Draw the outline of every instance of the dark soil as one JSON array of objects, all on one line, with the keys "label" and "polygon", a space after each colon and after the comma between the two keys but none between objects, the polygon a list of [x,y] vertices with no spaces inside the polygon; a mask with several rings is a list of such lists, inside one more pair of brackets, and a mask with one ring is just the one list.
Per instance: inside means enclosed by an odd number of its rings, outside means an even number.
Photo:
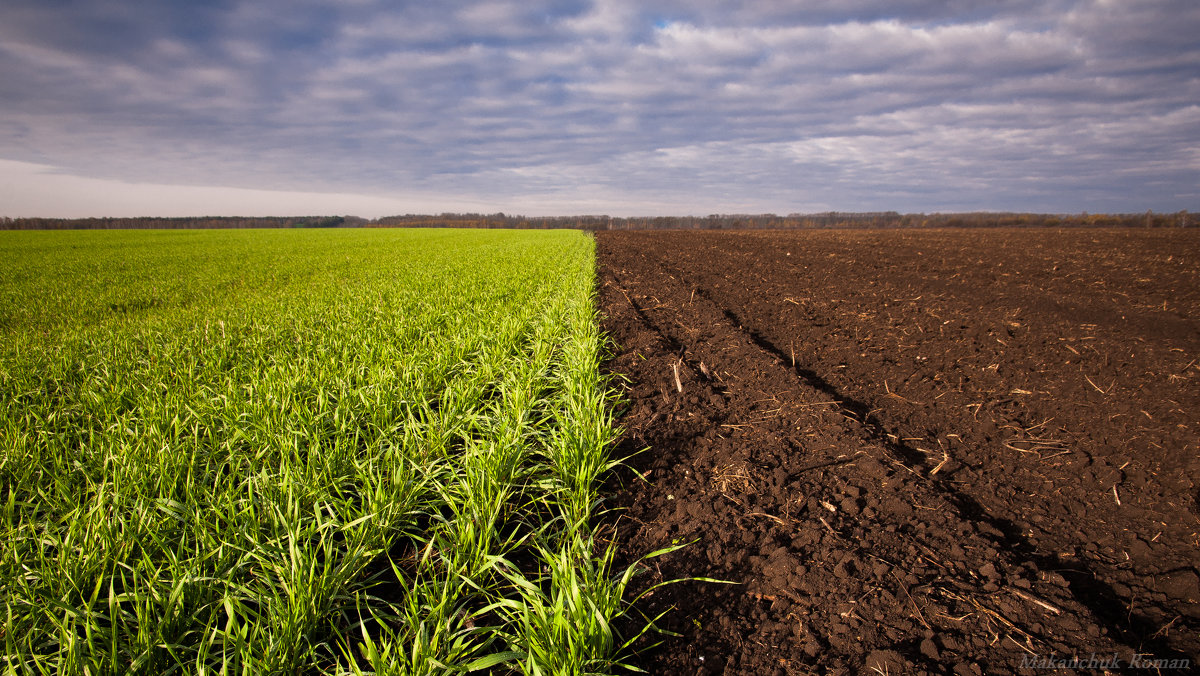
[{"label": "dark soil", "polygon": [[680,551],[645,562],[641,585],[679,577],[717,577],[737,584],[685,582],[654,591],[642,605],[650,615],[675,607],[659,624],[682,635],[641,653],[640,666],[655,674],[710,673],[1033,673],[1032,660],[1118,657],[1123,668],[1150,660],[1200,660],[1200,232],[1175,230],[782,231],[778,232],[606,232],[597,234],[604,327],[617,346],[607,368],[625,377],[622,454],[644,450],[614,483],[617,529],[628,558],[678,542],[693,543]]}]

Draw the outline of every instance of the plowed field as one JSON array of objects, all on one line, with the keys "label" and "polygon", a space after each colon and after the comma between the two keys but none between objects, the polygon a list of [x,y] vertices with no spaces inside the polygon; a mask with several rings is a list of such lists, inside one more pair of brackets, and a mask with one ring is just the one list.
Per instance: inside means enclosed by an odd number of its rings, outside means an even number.
[{"label": "plowed field", "polygon": [[1198,661],[1200,649],[1200,232],[1174,230],[1002,230],[860,231],[784,232],[608,232],[598,234],[600,295],[606,330],[618,347],[607,368],[625,377],[622,455],[645,449],[618,483],[616,528],[629,556],[680,541],[695,544],[649,562],[644,584],[680,577],[718,577],[738,584],[691,582],[668,586],[648,596],[648,611],[676,608],[661,624],[680,635],[642,653],[643,667],[652,673],[1013,673],[1056,660],[1118,659],[1120,668]]}]

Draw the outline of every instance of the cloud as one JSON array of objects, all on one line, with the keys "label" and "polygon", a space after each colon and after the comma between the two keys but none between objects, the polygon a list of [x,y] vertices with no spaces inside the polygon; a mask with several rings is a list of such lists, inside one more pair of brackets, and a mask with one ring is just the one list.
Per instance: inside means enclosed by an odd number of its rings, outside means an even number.
[{"label": "cloud", "polygon": [[12,0],[0,8],[0,159],[52,167],[64,174],[131,185],[235,186],[255,190],[363,195],[376,199],[444,199],[434,212],[482,204],[527,213],[777,211],[892,208],[919,211],[981,208],[1062,211],[1196,208],[1197,164],[1200,8],[1190,1],[1154,0],[953,1],[748,3],[613,0],[444,2],[229,0],[211,3],[39,2]]},{"label": "cloud", "polygon": [[[271,191],[222,186],[195,186],[126,182],[62,174],[50,166],[0,160],[0,203],[5,205],[7,217],[82,218],[103,215],[117,217],[157,216],[162,217],[209,215],[271,216],[358,215],[368,218],[407,213],[440,213],[441,206],[452,200],[466,211],[494,213],[493,204],[465,201],[459,196],[430,194],[410,195],[402,199],[344,193]],[[64,199],[68,194],[73,200]]]}]

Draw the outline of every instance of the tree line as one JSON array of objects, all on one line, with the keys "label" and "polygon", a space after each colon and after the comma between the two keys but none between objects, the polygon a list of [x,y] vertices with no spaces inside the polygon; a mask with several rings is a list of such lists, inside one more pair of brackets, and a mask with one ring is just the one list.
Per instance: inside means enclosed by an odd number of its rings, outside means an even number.
[{"label": "tree line", "polygon": [[137,229],[292,228],[375,227],[406,227],[531,229],[640,230],[688,229],[697,230],[760,229],[903,228],[1045,227],[1196,227],[1200,224],[1187,210],[1172,213],[1108,214],[1048,214],[993,212],[906,214],[895,212],[828,212],[809,214],[715,214],[704,216],[613,217],[601,215],[535,217],[497,213],[445,213],[434,215],[411,214],[391,216],[370,220],[352,216],[264,217],[102,218],[66,219],[30,218],[0,218],[0,230]]},{"label": "tree line", "polygon": [[258,217],[150,217],[58,219],[50,218],[14,218],[0,217],[0,230],[66,230],[153,229],[226,229],[355,227],[368,223],[365,219],[349,216]]}]

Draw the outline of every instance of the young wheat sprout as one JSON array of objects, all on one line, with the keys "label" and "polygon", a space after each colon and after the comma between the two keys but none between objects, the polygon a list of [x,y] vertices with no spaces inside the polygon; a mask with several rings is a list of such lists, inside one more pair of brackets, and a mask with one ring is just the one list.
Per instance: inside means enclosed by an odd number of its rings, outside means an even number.
[{"label": "young wheat sprout", "polygon": [[631,609],[625,592],[632,570],[614,571],[612,546],[600,548],[594,533],[599,481],[612,466],[611,394],[599,372],[602,344],[593,304],[594,242],[579,231],[310,230],[300,231],[0,232],[0,335],[0,589],[4,589],[3,672],[9,674],[222,673],[432,674],[502,667],[529,674],[605,673],[617,667],[632,637],[618,637],[614,623]]}]

